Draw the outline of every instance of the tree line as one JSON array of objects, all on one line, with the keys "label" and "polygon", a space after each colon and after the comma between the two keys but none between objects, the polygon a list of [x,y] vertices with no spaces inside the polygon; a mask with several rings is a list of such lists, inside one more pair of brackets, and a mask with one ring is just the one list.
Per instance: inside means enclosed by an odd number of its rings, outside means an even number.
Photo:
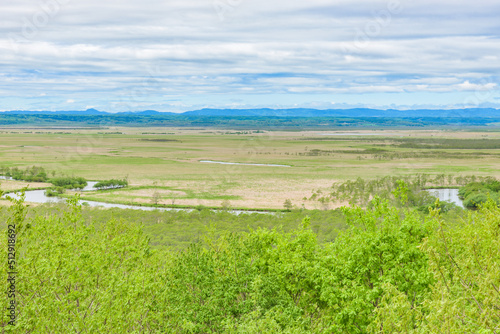
[{"label": "tree line", "polygon": [[108,126],[159,127],[211,127],[232,129],[257,130],[290,129],[321,129],[354,127],[375,128],[388,128],[395,127],[414,128],[452,126],[493,126],[500,122],[500,118],[474,117],[293,117],[271,116],[217,116],[173,115],[169,114],[161,115],[97,115],[33,114],[29,115],[9,114],[0,114],[0,126],[16,125],[59,126],[74,126],[101,127],[102,123]]}]

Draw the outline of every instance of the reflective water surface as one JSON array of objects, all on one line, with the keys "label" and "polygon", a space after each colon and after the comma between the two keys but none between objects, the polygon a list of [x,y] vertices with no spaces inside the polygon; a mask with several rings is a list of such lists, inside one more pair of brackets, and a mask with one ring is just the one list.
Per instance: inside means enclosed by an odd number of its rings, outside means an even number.
[{"label": "reflective water surface", "polygon": [[[93,207],[111,208],[130,209],[149,211],[159,210],[160,211],[185,211],[190,212],[195,209],[169,208],[158,208],[135,205],[116,204],[112,203],[101,202],[84,200],[80,200],[79,203]],[[49,197],[45,195],[45,190],[33,190],[25,192],[25,201],[35,203],[65,203],[66,199],[58,197]],[[227,210],[231,213],[237,215],[246,213],[247,214],[254,213],[275,214],[275,212],[259,211]],[[4,196],[9,196],[15,199],[19,199],[18,195],[14,193],[10,193]]]},{"label": "reflective water surface", "polygon": [[437,197],[441,201],[448,201],[453,203],[460,207],[464,207],[461,199],[459,198],[458,193],[459,189],[427,189],[426,191]]}]

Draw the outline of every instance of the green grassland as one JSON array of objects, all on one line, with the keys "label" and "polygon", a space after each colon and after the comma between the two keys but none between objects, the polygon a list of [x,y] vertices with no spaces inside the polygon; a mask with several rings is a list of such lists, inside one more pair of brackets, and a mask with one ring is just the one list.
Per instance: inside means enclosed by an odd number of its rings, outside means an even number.
[{"label": "green grassland", "polygon": [[[8,167],[24,167],[36,165],[57,173],[84,177],[90,180],[103,180],[113,178],[128,178],[131,187],[119,190],[85,193],[84,198],[111,202],[148,204],[156,191],[159,195],[159,204],[168,205],[217,207],[225,200],[233,208],[281,209],[285,200],[290,199],[294,206],[312,209],[322,208],[318,202],[304,200],[317,190],[327,191],[334,182],[352,179],[415,174],[420,173],[489,176],[500,176],[500,132],[417,130],[356,131],[355,136],[325,135],[336,131],[245,131],[208,129],[154,128],[111,128],[106,130],[100,129],[6,129],[0,130],[1,165]],[[288,167],[241,165],[224,165],[199,162],[205,160],[253,164],[275,164],[292,166]]]}]

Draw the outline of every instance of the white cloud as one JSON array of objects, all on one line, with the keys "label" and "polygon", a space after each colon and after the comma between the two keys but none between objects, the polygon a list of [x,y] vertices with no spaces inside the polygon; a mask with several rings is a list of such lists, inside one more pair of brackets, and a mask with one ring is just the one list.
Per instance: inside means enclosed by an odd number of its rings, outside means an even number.
[{"label": "white cloud", "polygon": [[[444,105],[460,103],[460,92],[496,90],[500,74],[500,39],[496,14],[500,9],[498,1],[482,0],[480,5],[469,1],[353,0],[268,1],[258,0],[216,0],[226,5],[223,15],[214,8],[212,0],[156,0],[104,2],[100,1],[36,0],[4,0],[0,6],[0,101],[19,101],[26,97],[39,96],[36,105],[54,109],[54,104],[70,100],[79,101],[75,106],[90,104],[112,108],[125,105],[130,108],[152,105],[171,105],[157,101],[182,96],[182,108],[199,105],[195,102],[210,95],[214,105],[225,105],[227,99],[236,94],[252,94],[254,106],[268,100],[265,96],[287,95],[302,98],[290,105],[308,105],[313,94],[325,96],[325,104],[330,102],[332,93],[339,105],[361,94],[386,94],[387,103],[398,100],[394,94],[427,92],[441,97]],[[56,1],[61,5],[49,11],[43,9]],[[388,4],[398,2],[400,11],[391,10]]]},{"label": "white cloud", "polygon": [[466,81],[457,85],[458,89],[466,91],[486,91],[493,90],[497,88],[497,84],[492,82],[488,83],[478,84],[472,83],[467,80]]}]

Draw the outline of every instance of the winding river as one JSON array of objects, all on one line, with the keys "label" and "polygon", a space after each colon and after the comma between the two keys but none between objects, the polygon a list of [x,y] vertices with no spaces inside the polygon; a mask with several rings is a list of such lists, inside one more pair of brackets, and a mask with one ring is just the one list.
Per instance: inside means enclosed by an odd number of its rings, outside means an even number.
[{"label": "winding river", "polygon": [[[196,209],[172,208],[161,208],[133,205],[118,204],[84,200],[80,200],[79,203],[83,205],[92,207],[111,208],[130,209],[148,211],[152,211],[156,210],[161,211],[183,211],[190,212]],[[35,203],[65,203],[67,199],[59,197],[49,197],[45,195],[45,190],[32,190],[25,192],[25,201]],[[275,214],[275,212],[261,211],[227,210],[229,211],[226,211],[236,215],[243,214],[259,213],[268,214]],[[94,181],[89,181],[86,187],[81,190],[84,191],[94,191],[99,190],[94,187],[98,182]],[[19,199],[19,195],[12,193],[8,193],[2,197],[9,196],[15,199]],[[0,179],[8,180],[10,178],[0,177]],[[218,211],[217,209],[212,211]]]},{"label": "winding river", "polygon": [[[156,210],[163,211],[185,211],[189,212],[195,209],[169,208],[159,208],[135,205],[118,204],[85,200],[81,200],[80,203],[92,207],[112,208],[129,209],[148,211],[152,211]],[[427,189],[426,191],[435,196],[441,201],[449,201],[460,207],[464,208],[462,201],[458,195],[458,189],[446,188],[448,189]],[[28,202],[37,203],[64,203],[66,199],[58,197],[49,197],[45,195],[45,190],[32,190],[25,193],[26,198],[24,199]],[[256,213],[275,214],[274,212],[262,211],[229,210],[227,211],[237,215],[245,213]],[[83,192],[88,191],[96,191],[95,185],[98,181],[89,181],[86,187],[82,189]],[[18,199],[19,195],[12,193],[6,194],[13,198]],[[13,180],[10,177],[0,176],[0,179],[7,180]],[[284,165],[269,165],[272,166],[277,166],[290,167]],[[212,161],[200,161],[204,162],[219,163]]]}]

